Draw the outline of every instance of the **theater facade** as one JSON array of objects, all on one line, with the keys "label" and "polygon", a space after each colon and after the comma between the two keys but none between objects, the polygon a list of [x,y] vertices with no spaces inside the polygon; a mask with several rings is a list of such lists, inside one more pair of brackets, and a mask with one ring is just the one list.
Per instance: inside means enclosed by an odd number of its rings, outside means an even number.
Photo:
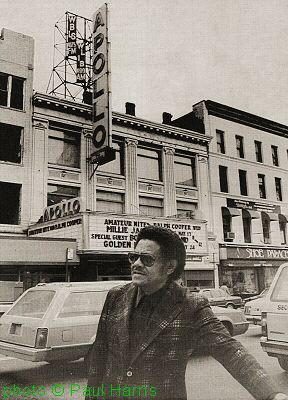
[{"label": "theater facade", "polygon": [[33,220],[28,229],[28,238],[56,239],[63,240],[72,239],[76,240],[79,263],[66,269],[63,278],[73,280],[102,280],[128,278],[130,274],[130,267],[127,258],[128,251],[133,250],[136,237],[140,229],[148,224],[168,227],[180,234],[187,250],[187,259],[183,279],[188,286],[213,286],[218,280],[217,265],[219,250],[209,222],[211,218],[210,184],[208,166],[208,149],[210,137],[196,132],[169,126],[169,114],[163,113],[163,123],[154,123],[135,116],[135,104],[126,103],[126,113],[112,112],[112,147],[115,151],[115,159],[103,165],[92,164],[90,159],[92,140],[91,117],[92,113],[91,106],[77,103],[37,92],[33,96],[33,135],[35,146],[33,157],[35,176],[33,183],[34,206],[32,210]]}]

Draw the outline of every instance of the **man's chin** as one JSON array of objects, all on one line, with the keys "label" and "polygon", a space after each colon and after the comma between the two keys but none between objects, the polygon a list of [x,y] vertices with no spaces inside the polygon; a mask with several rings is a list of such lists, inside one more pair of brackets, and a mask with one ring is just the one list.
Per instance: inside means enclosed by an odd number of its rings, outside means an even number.
[{"label": "man's chin", "polygon": [[146,276],[142,274],[133,273],[132,276],[132,282],[137,285],[139,286],[143,286],[141,285],[145,284],[146,278]]}]

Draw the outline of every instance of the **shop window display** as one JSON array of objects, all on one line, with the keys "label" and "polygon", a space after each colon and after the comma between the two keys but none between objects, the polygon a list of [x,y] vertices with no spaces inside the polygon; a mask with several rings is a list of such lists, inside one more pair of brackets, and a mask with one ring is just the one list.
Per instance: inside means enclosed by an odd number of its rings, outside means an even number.
[{"label": "shop window display", "polygon": [[244,269],[224,270],[223,273],[222,280],[226,282],[226,284],[232,293],[232,294],[237,295],[245,294],[249,293],[253,294],[259,292],[258,286],[257,273],[254,268],[242,268]]}]

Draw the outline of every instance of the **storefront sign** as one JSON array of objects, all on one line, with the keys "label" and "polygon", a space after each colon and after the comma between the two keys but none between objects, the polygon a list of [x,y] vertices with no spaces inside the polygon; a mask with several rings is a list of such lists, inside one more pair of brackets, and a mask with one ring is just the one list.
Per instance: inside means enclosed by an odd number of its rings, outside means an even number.
[{"label": "storefront sign", "polygon": [[82,206],[82,200],[79,196],[78,198],[75,198],[67,200],[45,208],[43,218],[43,222],[44,222],[60,218],[69,215],[74,215],[80,212],[82,209],[81,204]]},{"label": "storefront sign", "polygon": [[155,225],[169,228],[179,234],[185,245],[187,253],[202,254],[207,252],[206,226],[205,224],[182,221],[170,221],[156,220],[152,218],[140,219],[134,219],[118,217],[114,219],[110,217],[95,216],[94,218],[90,218],[90,250],[128,251],[134,248],[134,243],[141,228],[142,228],[148,225]]},{"label": "storefront sign", "polygon": [[65,228],[68,228],[82,224],[82,218],[76,218],[78,219],[74,219],[66,221],[62,221],[58,223],[55,223],[55,221],[52,223],[43,227],[36,228],[34,229],[30,229],[28,232],[28,236],[31,236],[40,234],[48,232],[54,231]]},{"label": "storefront sign", "polygon": [[233,199],[227,198],[227,207],[244,209],[257,211],[259,212],[264,211],[262,212],[277,213],[281,213],[281,211],[280,206],[277,206],[273,204],[267,204],[259,202],[254,202],[241,199]]},{"label": "storefront sign", "polygon": [[230,248],[230,246],[227,250],[227,259],[237,259],[235,258],[242,259],[259,259],[257,260],[266,259],[275,259],[288,260],[288,249],[278,248],[270,249],[272,248],[260,248],[240,247],[236,247]]},{"label": "storefront sign", "polygon": [[94,146],[94,151],[110,145],[111,127],[112,114],[110,96],[110,83],[109,56],[108,50],[109,46],[108,39],[108,8],[106,3],[93,15],[93,30],[92,39],[93,45],[92,68],[93,96],[93,131],[92,142]]}]

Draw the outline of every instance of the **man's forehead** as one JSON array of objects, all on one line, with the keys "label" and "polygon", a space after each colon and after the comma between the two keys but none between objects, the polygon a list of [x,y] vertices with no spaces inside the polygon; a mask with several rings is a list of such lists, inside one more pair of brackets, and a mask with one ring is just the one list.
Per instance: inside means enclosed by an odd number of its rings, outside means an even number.
[{"label": "man's forehead", "polygon": [[153,253],[158,252],[161,250],[160,245],[156,242],[152,240],[146,239],[141,239],[138,243],[135,249],[138,252],[146,252]]}]

